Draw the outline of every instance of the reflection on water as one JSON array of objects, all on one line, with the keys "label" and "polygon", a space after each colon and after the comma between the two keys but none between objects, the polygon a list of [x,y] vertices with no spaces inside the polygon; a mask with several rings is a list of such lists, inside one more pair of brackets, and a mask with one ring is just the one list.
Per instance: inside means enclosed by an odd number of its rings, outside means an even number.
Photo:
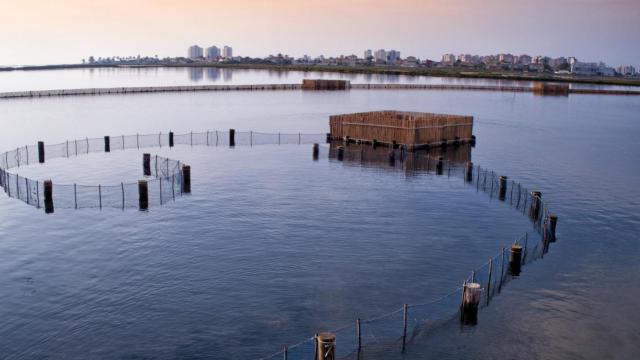
[{"label": "reflection on water", "polygon": [[189,77],[192,82],[198,82],[203,79],[204,75],[204,69],[199,67],[189,68]]}]

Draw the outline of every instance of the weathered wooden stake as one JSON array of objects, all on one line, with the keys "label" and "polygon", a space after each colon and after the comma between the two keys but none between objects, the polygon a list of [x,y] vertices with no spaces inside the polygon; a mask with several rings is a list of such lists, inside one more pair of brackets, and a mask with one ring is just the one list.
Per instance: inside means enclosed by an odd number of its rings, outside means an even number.
[{"label": "weathered wooden stake", "polygon": [[314,160],[318,160],[319,156],[319,145],[318,143],[314,143],[313,146],[313,158]]},{"label": "weathered wooden stake", "polygon": [[104,136],[104,151],[106,152],[110,152],[110,137],[108,136]]},{"label": "weathered wooden stake", "polygon": [[139,203],[139,209],[142,210],[148,210],[149,205],[148,190],[148,184],[146,180],[140,180],[138,181]]},{"label": "weathered wooden stake", "polygon": [[436,174],[438,175],[442,175],[443,173],[443,157],[439,157],[436,166]]},{"label": "weathered wooden stake", "polygon": [[190,166],[188,165],[183,165],[182,168],[182,175],[183,179],[182,184],[183,188],[182,192],[185,193],[190,193],[191,191],[191,183],[190,170]]},{"label": "weathered wooden stake", "polygon": [[492,257],[489,261],[489,271],[486,289],[486,303],[488,307],[490,299],[491,293],[491,284],[493,268],[493,259]]},{"label": "weathered wooden stake", "polygon": [[541,196],[542,196],[541,192],[537,191],[533,191],[529,194],[531,195],[531,202],[530,206],[529,215],[533,221],[538,219],[540,215],[541,201]]},{"label": "weathered wooden stake", "polygon": [[326,136],[326,143],[330,143],[332,139],[331,137],[331,133],[327,133]]},{"label": "weathered wooden stake", "polygon": [[287,346],[284,346],[284,352],[283,350],[284,360],[288,360],[288,350]]},{"label": "weathered wooden stake", "polygon": [[316,337],[317,348],[317,356],[316,360],[336,360],[336,351],[335,344],[336,338],[335,334],[327,332],[318,334]]},{"label": "weathered wooden stake", "polygon": [[462,316],[462,323],[466,325],[473,325],[477,324],[477,317],[478,309],[481,298],[481,284],[473,282],[464,285],[463,293]]},{"label": "weathered wooden stake", "polygon": [[147,153],[144,153],[143,156],[143,172],[144,176],[151,176],[151,168],[150,163],[151,159],[151,155]]},{"label": "weathered wooden stake", "polygon": [[41,164],[45,162],[45,151],[44,142],[42,141],[38,141],[37,145],[38,147],[38,155],[39,163],[41,163]]},{"label": "weathered wooden stake", "polygon": [[344,159],[344,147],[340,146],[337,149],[337,158],[340,162],[341,161]]},{"label": "weathered wooden stake", "polygon": [[235,145],[235,129],[230,129],[229,132],[229,145],[230,147],[234,147]]},{"label": "weathered wooden stake", "polygon": [[465,181],[471,183],[473,180],[473,169],[474,167],[473,162],[467,162],[465,166]]},{"label": "weathered wooden stake", "polygon": [[52,181],[50,180],[45,180],[43,183],[43,191],[45,207],[45,214],[49,214],[54,212],[54,206],[52,194],[53,191],[52,186]]},{"label": "weathered wooden stake", "polygon": [[549,217],[549,229],[550,241],[555,242],[557,238],[556,237],[556,229],[558,217],[554,214],[550,214]]},{"label": "weathered wooden stake", "polygon": [[372,147],[375,149],[378,145],[378,143],[376,139],[373,139],[371,143],[372,143]]},{"label": "weathered wooden stake", "polygon": [[173,147],[174,145],[174,134],[173,132],[169,132],[169,147]]},{"label": "weathered wooden stake", "polygon": [[358,344],[357,351],[360,352],[361,350],[361,319],[359,318],[357,318],[356,325],[357,338]]},{"label": "weathered wooden stake", "polygon": [[406,345],[407,330],[408,320],[408,304],[404,304],[403,307],[403,328],[402,347],[402,351],[404,352]]},{"label": "weathered wooden stake", "polygon": [[511,247],[509,259],[509,273],[513,276],[519,276],[521,271],[522,257],[522,246],[514,244]]},{"label": "weathered wooden stake", "polygon": [[473,135],[471,137],[470,144],[473,146],[471,147],[475,147],[476,143],[476,137],[477,136]]},{"label": "weathered wooden stake", "polygon": [[389,151],[388,156],[389,165],[393,167],[394,165],[395,167],[395,149],[394,151],[393,148]]},{"label": "weathered wooden stake", "polygon": [[507,176],[500,176],[499,179],[499,200],[504,201],[506,197],[507,183]]}]

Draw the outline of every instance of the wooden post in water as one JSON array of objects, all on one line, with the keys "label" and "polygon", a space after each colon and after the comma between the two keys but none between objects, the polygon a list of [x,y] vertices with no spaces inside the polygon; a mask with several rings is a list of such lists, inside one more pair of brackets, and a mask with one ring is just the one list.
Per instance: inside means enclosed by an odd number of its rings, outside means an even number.
[{"label": "wooden post in water", "polygon": [[173,132],[169,132],[169,147],[173,147],[174,145],[174,134]]},{"label": "wooden post in water", "polygon": [[45,151],[44,142],[42,141],[38,141],[37,145],[38,149],[38,155],[39,163],[41,163],[41,164],[45,162]]},{"label": "wooden post in water", "polygon": [[402,352],[404,352],[406,345],[407,330],[408,320],[408,304],[404,304],[403,307],[403,328],[402,347]]},{"label": "wooden post in water", "polygon": [[148,210],[149,205],[148,188],[148,184],[146,180],[140,180],[138,181],[139,203],[139,209],[142,210]]},{"label": "wooden post in water", "polygon": [[319,156],[319,145],[318,143],[314,143],[313,146],[312,155],[313,153],[313,158],[314,160],[318,160]]},{"label": "wooden post in water", "polygon": [[394,151],[392,147],[389,151],[388,156],[389,165],[392,167],[396,166],[395,165],[395,149]]},{"label": "wooden post in water", "polygon": [[358,346],[357,348],[358,354],[361,350],[361,319],[359,318],[358,317],[356,323],[356,327]]},{"label": "wooden post in water", "polygon": [[341,161],[344,159],[344,147],[340,146],[337,149],[337,158],[340,162]]},{"label": "wooden post in water", "polygon": [[235,129],[230,129],[229,132],[229,146],[231,147],[235,147]]},{"label": "wooden post in water", "polygon": [[442,175],[443,173],[443,157],[439,157],[436,166],[436,174],[438,175]]},{"label": "wooden post in water", "polygon": [[315,360],[336,360],[336,350],[335,345],[336,337],[334,333],[324,332],[317,335],[316,338],[317,347],[316,350],[317,356]]},{"label": "wooden post in water", "polygon": [[151,155],[148,153],[144,153],[143,156],[143,172],[144,176],[151,176],[151,165],[150,167]]},{"label": "wooden post in water", "polygon": [[532,220],[538,220],[539,216],[540,216],[541,200],[541,192],[537,191],[533,191],[530,193],[531,197],[531,202],[530,206],[529,215]]},{"label": "wooden post in water", "polygon": [[49,214],[54,212],[54,207],[52,193],[53,189],[52,188],[52,181],[50,180],[45,180],[43,183],[43,191],[45,207],[45,214]]},{"label": "wooden post in water", "polygon": [[470,144],[473,146],[471,147],[475,147],[476,143],[476,137],[475,135],[471,135],[471,137]]},{"label": "wooden post in water", "polygon": [[371,143],[372,143],[372,147],[375,149],[378,145],[378,143],[376,139],[373,139]]},{"label": "wooden post in water", "polygon": [[511,247],[509,259],[509,273],[513,276],[519,276],[521,271],[522,255],[522,246],[514,244]]},{"label": "wooden post in water", "polygon": [[110,152],[110,137],[108,136],[104,136],[104,151],[106,152]]},{"label": "wooden post in water", "polygon": [[499,200],[504,201],[506,197],[507,183],[507,176],[500,176],[499,179]]},{"label": "wooden post in water", "polygon": [[473,180],[473,169],[474,167],[473,162],[467,162],[465,166],[465,181],[471,183]]},{"label": "wooden post in water", "polygon": [[327,133],[326,136],[326,143],[330,143],[332,138],[331,137],[331,133]]},{"label": "wooden post in water", "polygon": [[489,271],[486,290],[486,302],[487,306],[489,305],[491,293],[491,286],[493,267],[493,259],[492,257],[489,261]]},{"label": "wooden post in water", "polygon": [[551,243],[556,241],[556,229],[558,217],[554,214],[550,214],[549,217],[549,233]]},{"label": "wooden post in water", "polygon": [[182,192],[185,193],[190,193],[191,191],[191,183],[190,170],[190,166],[188,165],[183,165],[182,168],[182,175],[183,179],[182,184]]},{"label": "wooden post in water", "polygon": [[481,298],[481,284],[473,282],[471,283],[467,283],[464,287],[463,293],[462,316],[462,323],[466,325],[473,325],[477,324],[477,317],[478,309]]}]

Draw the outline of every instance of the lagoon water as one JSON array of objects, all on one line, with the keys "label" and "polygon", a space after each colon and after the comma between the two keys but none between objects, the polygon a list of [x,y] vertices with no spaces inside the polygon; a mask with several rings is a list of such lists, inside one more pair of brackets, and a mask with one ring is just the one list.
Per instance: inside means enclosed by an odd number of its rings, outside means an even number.
[{"label": "lagoon water", "polygon": [[[321,330],[334,328],[357,318],[383,314],[402,305],[436,298],[458,286],[469,270],[479,265],[530,227],[525,217],[457,180],[426,174],[411,176],[382,167],[362,168],[328,160],[324,149],[319,161],[312,162],[310,147],[264,145],[255,147],[158,149],[158,153],[189,162],[193,169],[193,195],[147,213],[113,210],[61,210],[50,216],[0,193],[0,317],[0,356],[7,359],[56,358],[252,358],[264,356]],[[637,238],[640,227],[640,168],[636,159],[640,151],[640,100],[636,97],[597,96],[541,97],[525,94],[477,92],[360,90],[344,92],[234,92],[121,95],[8,100],[0,102],[1,142],[3,151],[40,140],[51,143],[78,138],[165,131],[184,132],[234,128],[240,130],[325,133],[329,114],[366,110],[395,109],[474,115],[477,141],[471,160],[542,192],[551,209],[559,215],[558,238],[547,257],[526,267],[522,277],[510,283],[481,315],[478,327],[461,329],[455,319],[414,339],[403,358],[629,359],[640,351],[640,316],[636,310],[640,291],[640,251]],[[135,181],[139,176],[139,151],[123,151],[55,161],[45,165],[21,168],[19,174],[77,183]],[[25,83],[12,81],[5,89],[24,89]],[[261,73],[271,82],[278,82],[274,74]],[[401,357],[395,351],[383,358]]]}]

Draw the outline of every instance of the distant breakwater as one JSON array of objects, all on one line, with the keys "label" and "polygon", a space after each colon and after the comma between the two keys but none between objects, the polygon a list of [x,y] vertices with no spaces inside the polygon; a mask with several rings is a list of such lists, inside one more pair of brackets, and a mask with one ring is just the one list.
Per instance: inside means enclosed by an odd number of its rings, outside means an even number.
[{"label": "distant breakwater", "polygon": [[[175,92],[223,91],[264,91],[287,90],[302,90],[302,84],[249,84],[245,85],[209,85],[130,87],[96,88],[68,89],[41,90],[8,92],[0,92],[0,99],[64,96],[95,95],[129,94]],[[489,91],[530,93],[534,92],[533,87],[517,86],[458,85],[448,84],[351,84],[348,89],[363,90],[444,90],[467,91]],[[582,89],[569,89],[570,94],[620,95],[640,95],[640,91],[620,90]]]}]

